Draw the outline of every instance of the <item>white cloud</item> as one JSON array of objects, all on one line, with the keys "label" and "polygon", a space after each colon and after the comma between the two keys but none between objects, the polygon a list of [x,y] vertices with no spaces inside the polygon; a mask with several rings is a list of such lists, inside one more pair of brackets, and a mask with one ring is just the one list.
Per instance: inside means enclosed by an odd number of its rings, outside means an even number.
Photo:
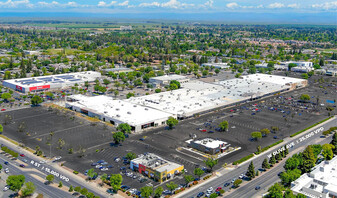
[{"label": "white cloud", "polygon": [[118,2],[116,1],[112,1],[109,3],[103,2],[105,1],[101,1],[98,3],[98,7],[110,7],[116,4]]},{"label": "white cloud", "polygon": [[286,7],[291,8],[299,8],[301,6],[299,4],[293,3],[295,4],[290,4]]},{"label": "white cloud", "polygon": [[213,5],[214,1],[212,0],[207,1],[204,5],[206,7],[213,7]]},{"label": "white cloud", "polygon": [[320,4],[313,4],[312,7],[313,8],[328,10],[337,10],[337,1],[333,1],[335,2],[327,2]]},{"label": "white cloud", "polygon": [[154,2],[150,3],[143,3],[139,4],[139,7],[160,7],[161,5],[161,4],[157,2]]},{"label": "white cloud", "polygon": [[240,7],[237,3],[234,2],[226,4],[226,7],[232,9]]},{"label": "white cloud", "polygon": [[118,4],[120,6],[127,6],[125,7],[129,6],[129,1],[127,0],[123,2]]},{"label": "white cloud", "polygon": [[39,2],[36,4],[40,7],[55,8],[59,7],[60,8],[71,8],[84,7],[88,7],[90,6],[86,5],[79,4],[75,2],[71,1],[63,4],[56,1],[53,1],[49,3],[50,2],[41,1],[43,2]]},{"label": "white cloud", "polygon": [[266,7],[274,9],[275,8],[281,8],[285,7],[285,5],[281,3],[274,3],[270,4]]},{"label": "white cloud", "polygon": [[0,7],[7,8],[16,8],[21,6],[22,8],[22,6],[30,8],[34,7],[33,4],[31,4],[29,0],[21,0],[15,1],[9,0],[5,2],[1,2],[0,0]]}]

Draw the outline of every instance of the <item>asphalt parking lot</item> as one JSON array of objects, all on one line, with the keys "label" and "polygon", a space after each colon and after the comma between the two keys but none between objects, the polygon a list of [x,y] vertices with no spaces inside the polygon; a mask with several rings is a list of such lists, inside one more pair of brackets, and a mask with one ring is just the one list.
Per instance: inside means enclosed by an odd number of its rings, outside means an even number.
[{"label": "asphalt parking lot", "polygon": [[[325,109],[327,105],[326,100],[332,100],[337,98],[336,85],[330,86],[331,82],[316,84],[313,81],[309,87],[260,100],[247,103],[203,115],[197,118],[182,120],[172,131],[164,128],[158,128],[146,131],[141,134],[133,134],[121,144],[117,146],[113,144],[112,129],[101,124],[93,125],[88,121],[75,117],[70,113],[65,113],[54,110],[51,111],[44,107],[38,107],[7,112],[2,112],[0,116],[3,124],[7,119],[8,124],[4,126],[4,135],[16,140],[34,149],[37,145],[41,148],[45,155],[49,156],[51,151],[51,156],[62,156],[66,166],[83,173],[86,169],[94,168],[91,164],[100,160],[105,160],[111,168],[107,171],[95,170],[100,174],[122,173],[120,168],[129,166],[123,164],[123,160],[115,162],[116,157],[121,158],[129,152],[140,154],[147,152],[152,152],[168,160],[184,165],[188,173],[193,175],[193,170],[197,165],[204,166],[203,156],[177,150],[177,148],[187,146],[185,141],[190,139],[191,134],[196,134],[198,138],[208,137],[217,138],[228,142],[232,145],[242,147],[242,149],[221,158],[215,170],[225,163],[230,163],[243,157],[255,151],[258,146],[264,147],[328,117],[328,113]],[[250,133],[265,128],[269,128],[276,125],[280,130],[257,141],[250,141]],[[151,183],[155,186],[159,184],[149,180],[142,184],[138,180],[139,176],[135,179],[123,175],[123,184],[139,189],[147,183]],[[316,96],[319,96],[320,104],[316,105],[311,103],[299,103],[298,99],[301,94],[310,94],[312,102],[316,102]],[[218,132],[214,130],[222,120],[226,120],[230,123],[228,132]],[[85,149],[84,156],[80,159],[78,152],[80,147]],[[184,183],[183,178],[178,176],[175,183]],[[65,143],[60,150],[58,142],[61,138]],[[48,144],[50,140],[50,132],[53,132],[51,148]],[[24,124],[22,132],[18,132],[18,126]],[[69,154],[68,149],[73,149],[75,154]],[[12,119],[5,118],[5,115],[10,115]],[[201,132],[199,128],[204,129],[208,132]],[[336,115],[336,108],[331,113]],[[212,130],[215,133],[207,133]],[[140,138],[144,138],[143,142]]]}]

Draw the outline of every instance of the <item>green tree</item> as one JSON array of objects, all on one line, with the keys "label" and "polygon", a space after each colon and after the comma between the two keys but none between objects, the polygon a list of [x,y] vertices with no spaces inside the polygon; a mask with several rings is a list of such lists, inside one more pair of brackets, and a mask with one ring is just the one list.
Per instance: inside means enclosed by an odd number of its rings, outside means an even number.
[{"label": "green tree", "polygon": [[154,197],[156,198],[160,198],[164,190],[163,187],[159,186],[159,187],[155,189],[154,193]]},{"label": "green tree", "polygon": [[145,198],[149,198],[153,193],[153,187],[149,186],[145,186],[141,188],[140,187],[141,196]]},{"label": "green tree", "polygon": [[228,121],[224,120],[226,121],[222,121],[219,125],[220,130],[221,128],[221,131],[228,131],[228,127],[229,125]]},{"label": "green tree", "polygon": [[305,150],[302,152],[303,164],[301,168],[302,173],[307,173],[311,171],[311,170],[314,166],[316,161],[316,157],[314,155],[312,147],[310,145],[308,146],[307,146]]},{"label": "green tree", "polygon": [[82,188],[84,189],[81,189],[80,193],[85,196],[86,194],[87,196],[88,190],[86,188]]},{"label": "green tree", "polygon": [[208,158],[208,159],[204,161],[205,165],[211,169],[212,170],[214,166],[218,164],[218,159],[210,158]]},{"label": "green tree", "polygon": [[257,139],[262,138],[262,136],[261,132],[252,132],[251,135],[251,137],[255,139],[255,140],[259,140]]},{"label": "green tree", "polygon": [[123,132],[117,132],[113,133],[113,138],[116,144],[120,144],[119,143],[124,141],[125,140],[125,136]]},{"label": "green tree", "polygon": [[157,88],[156,90],[155,88],[155,93],[160,93],[161,91],[161,89]]},{"label": "green tree", "polygon": [[33,194],[36,189],[36,188],[33,182],[26,182],[24,187],[23,188],[21,192],[23,197],[25,197]]},{"label": "green tree", "polygon": [[309,77],[307,73],[304,73],[300,76],[304,79],[308,79]]},{"label": "green tree", "polygon": [[294,181],[300,177],[301,175],[301,171],[299,169],[296,169],[292,170],[287,170],[287,171],[282,173],[280,176],[281,180],[282,180],[282,184],[287,187],[289,187],[292,181]]},{"label": "green tree", "polygon": [[126,158],[131,161],[132,160],[136,158],[138,156],[134,153],[130,152],[126,154]]},{"label": "green tree", "polygon": [[283,190],[284,190],[283,186],[278,183],[276,183],[268,189],[269,195],[268,193],[268,197],[273,198],[283,198]]},{"label": "green tree", "polygon": [[242,180],[240,179],[236,179],[233,184],[234,188],[240,187],[239,186],[242,182]]},{"label": "green tree", "polygon": [[128,94],[127,92],[126,98],[128,99],[135,96],[134,93],[130,92]]},{"label": "green tree", "polygon": [[46,180],[50,183],[52,183],[54,179],[54,175],[49,174],[49,175],[46,176]]},{"label": "green tree", "polygon": [[269,161],[270,164],[273,165],[277,162],[276,161],[275,155],[272,155],[272,156]]},{"label": "green tree", "polygon": [[296,195],[296,198],[306,198],[308,197],[300,193]]},{"label": "green tree", "polygon": [[262,168],[266,170],[270,168],[270,165],[267,159],[268,158],[265,158],[262,164]]},{"label": "green tree", "polygon": [[178,120],[172,117],[169,117],[167,121],[166,122],[166,123],[169,127],[169,129],[173,129],[174,126],[178,124]]},{"label": "green tree", "polygon": [[97,174],[96,171],[95,173],[93,168],[92,168],[88,170],[87,175],[89,179],[90,179],[94,178]]},{"label": "green tree", "polygon": [[95,193],[89,192],[86,194],[86,198],[96,198],[94,194]]},{"label": "green tree", "polygon": [[123,132],[124,134],[127,133],[131,133],[131,129],[132,129],[130,125],[126,123],[121,123],[123,124],[119,124],[117,127],[117,130]]},{"label": "green tree", "polygon": [[217,193],[213,193],[208,197],[210,198],[214,198],[218,197],[218,194]]},{"label": "green tree", "polygon": [[113,190],[116,192],[120,189],[123,179],[121,175],[119,174],[112,174],[110,178],[110,184]]},{"label": "green tree", "polygon": [[300,96],[300,100],[306,102],[310,100],[310,96],[307,94],[303,94]]},{"label": "green tree", "polygon": [[283,198],[296,198],[296,194],[295,196],[292,191],[289,189],[287,189],[284,194]]},{"label": "green tree", "polygon": [[255,178],[255,168],[253,162],[251,161],[246,173],[246,176],[250,179]]},{"label": "green tree", "polygon": [[190,182],[194,181],[195,178],[191,175],[185,175],[184,177],[186,184],[190,183]]},{"label": "green tree", "polygon": [[79,193],[81,191],[81,187],[79,186],[78,186],[74,188],[74,191]]},{"label": "green tree", "polygon": [[260,130],[261,134],[267,136],[269,133],[270,135],[270,130],[267,128],[262,129]]},{"label": "green tree", "polygon": [[103,81],[103,85],[104,84],[107,86],[111,83],[108,79],[104,79]]},{"label": "green tree", "polygon": [[8,99],[10,99],[12,97],[10,93],[2,93],[1,96],[2,99],[6,101],[8,101]]},{"label": "green tree", "polygon": [[331,144],[335,147],[333,150],[334,154],[337,154],[337,132],[335,132],[332,138]]},{"label": "green tree", "polygon": [[43,99],[38,95],[34,95],[31,99],[31,104],[34,106],[36,106],[43,102]]},{"label": "green tree", "polygon": [[172,191],[178,187],[178,185],[171,181],[170,183],[166,184],[166,187],[171,191]]},{"label": "green tree", "polygon": [[171,89],[171,88],[172,85],[177,85],[173,87],[175,87],[175,89],[179,89],[181,86],[180,82],[177,81],[177,80],[174,80],[170,81],[170,89],[172,90],[174,89]]},{"label": "green tree", "polygon": [[59,188],[63,187],[63,185],[62,181],[59,181],[59,185],[58,186]]},{"label": "green tree", "polygon": [[3,131],[3,126],[4,125],[0,124],[0,135]]},{"label": "green tree", "polygon": [[290,157],[292,158],[288,158],[286,161],[284,166],[285,170],[292,170],[297,168],[300,164],[299,160],[295,157]]},{"label": "green tree", "polygon": [[75,191],[74,190],[73,186],[71,184],[68,191],[71,192]]},{"label": "green tree", "polygon": [[11,175],[7,177],[6,184],[11,187],[8,188],[13,191],[18,192],[22,187],[25,181],[25,176],[23,175]]},{"label": "green tree", "polygon": [[198,176],[199,179],[201,175],[205,173],[204,172],[201,168],[195,168],[194,171],[194,175]]},{"label": "green tree", "polygon": [[333,149],[335,149],[334,145],[330,144],[324,144],[322,147],[322,155],[324,156],[325,160],[330,160],[332,159],[334,154],[333,153]]}]

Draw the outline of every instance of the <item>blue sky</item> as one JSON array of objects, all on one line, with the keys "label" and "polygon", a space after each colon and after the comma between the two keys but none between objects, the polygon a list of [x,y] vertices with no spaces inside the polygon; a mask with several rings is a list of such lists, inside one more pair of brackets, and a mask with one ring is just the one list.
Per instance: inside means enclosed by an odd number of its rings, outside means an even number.
[{"label": "blue sky", "polygon": [[301,13],[324,12],[333,12],[337,13],[337,0],[0,0],[0,12],[77,12],[100,13],[147,13],[151,12],[184,13],[196,13],[219,12],[245,12],[268,13]]}]

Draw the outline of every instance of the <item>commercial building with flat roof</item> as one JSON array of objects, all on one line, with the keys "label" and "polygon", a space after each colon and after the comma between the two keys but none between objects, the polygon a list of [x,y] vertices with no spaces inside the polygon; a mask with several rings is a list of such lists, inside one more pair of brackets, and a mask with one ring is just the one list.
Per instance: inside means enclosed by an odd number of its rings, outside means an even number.
[{"label": "commercial building with flat roof", "polygon": [[133,131],[138,132],[146,128],[159,126],[161,125],[165,125],[167,119],[173,114],[171,114],[148,107],[131,103],[127,101],[121,100],[115,100],[111,97],[102,95],[98,96],[90,96],[92,97],[81,95],[74,95],[66,97],[66,107],[75,111],[80,112],[87,115],[91,117],[96,117],[106,122],[108,122],[117,126],[122,123],[127,123],[131,126]]},{"label": "commercial building with flat roof", "polygon": [[76,85],[77,84],[83,84],[87,81],[89,82],[93,82],[102,76],[99,72],[87,71],[84,72],[68,73],[64,74],[44,76],[25,78],[6,80],[3,81],[3,86],[25,93],[32,92],[44,91],[52,89],[61,89]]},{"label": "commercial building with flat roof", "polygon": [[327,161],[322,161],[319,165],[315,166],[313,170],[309,173],[304,174],[299,178],[291,183],[291,190],[295,193],[299,193],[303,194],[309,198],[328,198],[337,197],[337,156],[332,159],[333,160]]},{"label": "commercial building with flat roof", "polygon": [[152,153],[147,153],[147,154],[139,156],[138,158],[131,160],[130,165],[130,169],[131,169],[149,177],[161,183],[162,182],[174,177],[174,176],[178,174],[183,170],[184,170],[184,166],[176,163],[165,160],[157,155],[156,155]]},{"label": "commercial building with flat roof", "polygon": [[149,79],[149,83],[150,83],[156,86],[164,86],[170,84],[171,81],[174,80],[175,80],[182,84],[183,83],[185,83],[189,81],[189,80],[190,79],[185,76],[173,74],[174,75],[168,75],[153,77]]},{"label": "commercial building with flat roof", "polygon": [[204,63],[200,66],[206,67],[207,67],[207,66],[216,68],[221,69],[228,69],[230,66],[226,63]]},{"label": "commercial building with flat roof", "polygon": [[199,150],[199,151],[213,155],[218,153],[222,153],[228,149],[230,145],[226,142],[216,139],[217,140],[210,138],[205,138],[203,139],[190,141],[189,146],[192,148]]},{"label": "commercial building with flat roof", "polygon": [[134,70],[129,68],[123,67],[115,67],[117,68],[102,69],[103,74],[106,74],[110,72],[115,73],[119,73],[123,72],[126,73],[133,72]]}]

